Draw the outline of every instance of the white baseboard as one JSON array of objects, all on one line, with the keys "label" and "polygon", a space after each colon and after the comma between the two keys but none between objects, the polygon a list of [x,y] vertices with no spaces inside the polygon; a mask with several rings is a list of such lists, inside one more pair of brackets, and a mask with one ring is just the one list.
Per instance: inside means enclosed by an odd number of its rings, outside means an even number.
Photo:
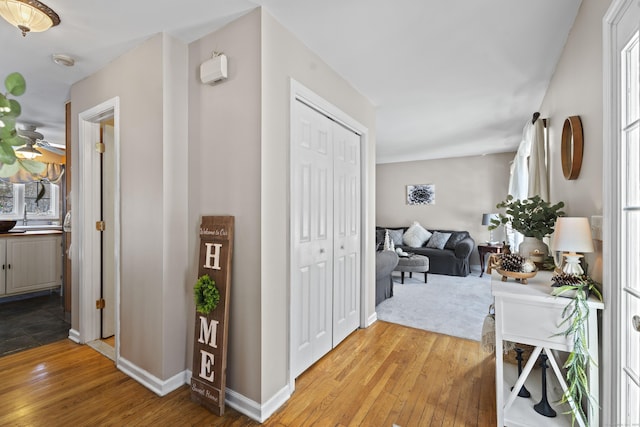
[{"label": "white baseboard", "polygon": [[265,422],[276,411],[290,398],[289,387],[288,385],[284,387],[265,403],[261,405],[232,390],[227,388],[225,403],[234,409],[261,423]]},{"label": "white baseboard", "polygon": [[[252,419],[255,421],[262,423],[268,419],[274,413],[291,397],[288,385],[283,388],[264,404],[262,405],[227,387],[225,391],[225,404]],[[185,383],[190,384],[192,372],[188,369],[185,375],[187,379]]]},{"label": "white baseboard", "polygon": [[187,370],[183,371],[166,380],[162,380],[124,358],[119,357],[117,362],[117,368],[149,389],[158,395],[163,396],[177,389],[186,383]]},{"label": "white baseboard", "polygon": [[69,332],[68,338],[76,343],[80,344],[80,332],[74,329],[70,329]]},{"label": "white baseboard", "polygon": [[370,326],[377,321],[377,312],[374,311],[369,317],[367,320],[367,327]]}]

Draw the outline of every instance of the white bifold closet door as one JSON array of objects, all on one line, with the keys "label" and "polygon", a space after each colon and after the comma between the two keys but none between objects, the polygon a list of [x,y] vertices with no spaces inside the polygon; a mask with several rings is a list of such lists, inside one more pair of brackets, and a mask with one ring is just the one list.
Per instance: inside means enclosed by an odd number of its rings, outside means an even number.
[{"label": "white bifold closet door", "polygon": [[292,192],[291,197],[292,213],[292,276],[291,290],[292,306],[291,335],[293,350],[292,370],[295,378],[337,345],[347,336],[358,327],[360,314],[360,221],[361,205],[360,182],[361,169],[360,160],[360,136],[300,101],[294,103],[291,158],[292,166]]}]

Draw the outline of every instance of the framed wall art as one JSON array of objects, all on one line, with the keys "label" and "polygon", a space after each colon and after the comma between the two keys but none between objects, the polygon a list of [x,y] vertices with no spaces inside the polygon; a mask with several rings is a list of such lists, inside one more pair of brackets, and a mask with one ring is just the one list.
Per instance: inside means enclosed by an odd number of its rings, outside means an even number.
[{"label": "framed wall art", "polygon": [[420,184],[418,185],[407,185],[407,203],[410,205],[425,205],[435,204],[435,184]]}]

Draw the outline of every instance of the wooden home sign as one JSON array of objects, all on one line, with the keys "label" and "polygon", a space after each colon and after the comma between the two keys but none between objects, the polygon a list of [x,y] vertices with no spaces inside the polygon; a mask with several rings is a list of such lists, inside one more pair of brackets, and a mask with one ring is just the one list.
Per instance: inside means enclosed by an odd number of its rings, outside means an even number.
[{"label": "wooden home sign", "polygon": [[231,279],[231,268],[234,228],[234,216],[203,216],[200,230],[200,241],[198,278],[207,275],[216,283],[220,296],[218,304],[209,314],[203,314],[196,311],[192,377],[191,382],[191,396],[192,400],[204,406],[219,416],[223,415],[225,403],[225,389],[227,358],[227,341],[229,302]]}]

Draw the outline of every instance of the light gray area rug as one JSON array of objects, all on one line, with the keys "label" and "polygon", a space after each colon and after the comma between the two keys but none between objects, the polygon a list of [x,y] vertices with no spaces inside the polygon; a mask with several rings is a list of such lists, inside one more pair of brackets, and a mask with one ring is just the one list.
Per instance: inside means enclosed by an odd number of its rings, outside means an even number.
[{"label": "light gray area rug", "polygon": [[394,296],[380,303],[376,308],[378,319],[407,326],[477,341],[481,340],[482,325],[492,303],[491,290],[491,275],[485,274],[481,279],[479,267],[476,267],[468,277],[462,277],[428,274],[428,283],[424,283],[424,275],[420,273],[414,273],[413,278],[408,278],[406,273],[404,285],[400,283],[399,273],[394,272]]}]

